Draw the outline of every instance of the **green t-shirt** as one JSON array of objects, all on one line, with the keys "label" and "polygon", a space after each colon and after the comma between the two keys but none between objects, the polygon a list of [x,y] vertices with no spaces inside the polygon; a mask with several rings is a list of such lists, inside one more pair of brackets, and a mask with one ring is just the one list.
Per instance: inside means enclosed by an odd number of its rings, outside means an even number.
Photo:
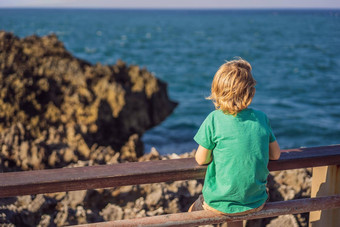
[{"label": "green t-shirt", "polygon": [[267,167],[269,159],[269,143],[276,141],[267,117],[263,112],[249,108],[247,108],[238,113],[236,117],[228,114],[224,114],[221,110],[216,110],[210,113],[201,126],[194,138],[197,143],[207,149],[212,150],[212,154],[213,158],[207,169],[205,179],[203,190],[203,196],[206,203],[211,207],[219,211],[226,213],[234,213],[243,212],[260,206],[267,200],[266,185],[269,172]]}]

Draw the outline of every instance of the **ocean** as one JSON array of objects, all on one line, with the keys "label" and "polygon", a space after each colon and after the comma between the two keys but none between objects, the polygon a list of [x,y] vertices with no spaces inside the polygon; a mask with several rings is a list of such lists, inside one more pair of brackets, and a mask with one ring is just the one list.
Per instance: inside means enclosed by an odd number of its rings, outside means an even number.
[{"label": "ocean", "polygon": [[257,81],[256,94],[251,107],[265,112],[268,116],[281,148],[309,147],[336,144],[340,142],[340,10],[277,10],[273,9],[263,10],[121,10],[103,9],[99,10],[81,9],[0,9],[0,30],[10,31],[21,38],[34,34],[41,36],[55,33],[73,55],[93,63],[114,64],[119,58],[130,64],[136,64],[146,68],[168,84],[169,98],[180,103],[173,113],[162,124],[144,133],[145,152],[149,152],[151,147],[155,147],[161,154],[190,152],[198,146],[192,139],[203,120],[215,108],[210,101],[204,98],[209,96],[211,81],[218,67],[226,61],[241,57],[249,61],[253,68],[253,75]]}]

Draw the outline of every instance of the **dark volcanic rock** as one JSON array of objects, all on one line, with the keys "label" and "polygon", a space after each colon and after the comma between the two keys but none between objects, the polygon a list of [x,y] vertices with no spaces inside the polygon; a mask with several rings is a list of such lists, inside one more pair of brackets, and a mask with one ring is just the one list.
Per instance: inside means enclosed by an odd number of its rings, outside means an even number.
[{"label": "dark volcanic rock", "polygon": [[37,169],[61,167],[79,160],[92,160],[96,163],[105,163],[116,162],[120,155],[126,160],[134,160],[143,154],[143,147],[140,137],[148,129],[158,124],[172,112],[176,104],[168,99],[166,88],[166,84],[157,79],[145,69],[141,69],[137,66],[127,66],[123,61],[118,61],[116,65],[94,65],[74,57],[67,51],[55,35],[51,35],[43,37],[32,36],[20,39],[12,34],[0,31],[0,167],[2,171]]}]

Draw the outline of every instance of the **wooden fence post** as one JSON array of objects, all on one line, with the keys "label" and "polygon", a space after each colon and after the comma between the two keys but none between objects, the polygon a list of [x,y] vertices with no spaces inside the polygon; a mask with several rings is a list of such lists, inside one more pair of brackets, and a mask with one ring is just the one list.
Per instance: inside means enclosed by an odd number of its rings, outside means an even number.
[{"label": "wooden fence post", "polygon": [[[328,166],[314,167],[313,169],[312,184],[311,197],[329,196],[330,195],[340,194],[340,165],[331,165],[333,166]],[[311,212],[309,220],[310,224],[309,226],[314,227],[336,227],[340,226],[340,208],[336,208],[338,209],[315,211]]]}]

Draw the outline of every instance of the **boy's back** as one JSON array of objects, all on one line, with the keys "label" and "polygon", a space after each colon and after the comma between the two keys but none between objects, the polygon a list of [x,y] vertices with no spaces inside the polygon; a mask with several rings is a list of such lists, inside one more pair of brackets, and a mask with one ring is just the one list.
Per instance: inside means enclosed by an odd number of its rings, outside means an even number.
[{"label": "boy's back", "polygon": [[263,112],[247,108],[238,113],[237,116],[228,115],[219,110],[213,111],[206,119],[201,126],[194,139],[197,143],[210,150],[213,150],[213,158],[207,169],[203,191],[204,200],[208,206],[225,213],[237,213],[256,208],[264,204],[267,199],[266,186],[268,171],[267,167],[269,159],[269,143],[275,141],[275,137],[272,131],[267,118]]}]

